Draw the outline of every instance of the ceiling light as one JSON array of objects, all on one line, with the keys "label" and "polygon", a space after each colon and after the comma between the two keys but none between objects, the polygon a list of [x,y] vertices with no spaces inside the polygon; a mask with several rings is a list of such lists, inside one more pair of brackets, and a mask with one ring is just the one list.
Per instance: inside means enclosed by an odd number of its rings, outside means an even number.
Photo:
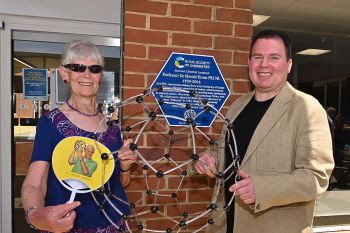
[{"label": "ceiling light", "polygon": [[296,54],[303,55],[308,55],[315,56],[331,52],[331,50],[315,49],[308,49],[301,51],[296,53]]},{"label": "ceiling light", "polygon": [[14,56],[14,60],[17,61],[17,62],[22,64],[27,67],[32,68],[34,67],[30,64],[26,62],[21,59],[19,59],[15,57]]},{"label": "ceiling light", "polygon": [[253,27],[258,25],[262,23],[266,20],[272,16],[261,15],[257,15],[253,14]]}]

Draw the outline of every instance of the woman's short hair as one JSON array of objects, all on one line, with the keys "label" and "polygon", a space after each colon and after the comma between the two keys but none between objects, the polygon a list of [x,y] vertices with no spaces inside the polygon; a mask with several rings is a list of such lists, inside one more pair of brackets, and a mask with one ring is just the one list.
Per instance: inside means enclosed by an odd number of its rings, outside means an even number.
[{"label": "woman's short hair", "polygon": [[89,57],[97,61],[98,65],[104,66],[104,59],[98,48],[95,45],[88,41],[76,40],[68,43],[65,47],[62,54],[61,60],[61,64],[63,65],[72,63],[77,60]]}]

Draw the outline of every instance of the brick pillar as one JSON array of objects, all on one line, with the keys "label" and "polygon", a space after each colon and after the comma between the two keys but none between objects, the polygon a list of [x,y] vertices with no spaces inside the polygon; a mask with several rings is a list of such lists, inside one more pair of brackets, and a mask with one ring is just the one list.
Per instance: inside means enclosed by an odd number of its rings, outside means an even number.
[{"label": "brick pillar", "polygon": [[[209,55],[214,56],[231,91],[231,95],[221,112],[226,112],[229,105],[239,96],[249,91],[250,87],[247,70],[247,63],[252,32],[252,10],[253,0],[125,0],[124,22],[125,20],[123,95],[124,100],[130,97],[141,93],[149,87],[171,53],[176,52]],[[181,191],[176,196],[183,209],[178,209],[177,202],[170,198],[159,198],[157,202],[161,204],[160,208],[169,216],[177,216],[185,210],[194,211],[202,211],[206,209],[211,197],[211,186],[215,182],[197,174],[191,174],[185,178]],[[167,137],[160,133],[155,133],[160,127],[153,123],[152,130],[144,133],[138,144],[140,150],[149,161],[158,159],[153,155],[167,153]],[[141,199],[142,209],[149,209],[154,198],[146,195],[145,184],[141,166],[135,165],[132,171],[132,180],[127,190],[130,203]],[[154,191],[159,187],[163,193],[173,194],[181,177],[175,172],[161,180],[149,171],[149,184]],[[173,148],[173,159],[179,162],[188,160],[191,156],[190,141],[187,136],[179,134],[174,141]],[[127,105],[123,110],[123,126],[131,125],[145,118],[142,105]],[[164,230],[167,224],[165,220],[159,221],[160,217],[149,213],[142,221],[149,228]],[[214,123],[211,129],[205,131],[210,134],[216,136],[220,133],[222,124]],[[199,140],[199,151],[206,149],[206,145]],[[132,137],[138,133],[136,129],[127,134]],[[164,163],[160,163],[159,167],[171,165]],[[144,101],[152,102],[151,97]],[[203,224],[204,220],[197,224]],[[184,169],[189,171],[189,167]]]}]

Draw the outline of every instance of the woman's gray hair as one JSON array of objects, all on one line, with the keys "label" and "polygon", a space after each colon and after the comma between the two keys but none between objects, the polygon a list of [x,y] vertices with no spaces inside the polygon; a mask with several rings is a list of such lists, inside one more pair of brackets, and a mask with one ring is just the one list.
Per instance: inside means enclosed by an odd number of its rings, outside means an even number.
[{"label": "woman's gray hair", "polygon": [[98,48],[95,45],[88,41],[75,40],[68,43],[65,47],[62,53],[61,62],[62,65],[70,64],[79,59],[90,58],[91,58],[97,61],[98,65],[104,66],[104,59]]}]

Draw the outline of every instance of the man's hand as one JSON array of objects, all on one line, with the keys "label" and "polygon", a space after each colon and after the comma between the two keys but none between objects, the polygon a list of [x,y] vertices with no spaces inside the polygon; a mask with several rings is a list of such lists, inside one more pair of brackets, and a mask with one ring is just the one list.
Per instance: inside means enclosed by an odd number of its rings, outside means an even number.
[{"label": "man's hand", "polygon": [[199,155],[200,157],[196,163],[194,165],[195,170],[200,174],[204,174],[210,177],[214,177],[216,172],[216,160],[214,156],[207,152],[204,152]]},{"label": "man's hand", "polygon": [[78,157],[80,161],[83,159],[83,155],[81,150],[79,150],[76,152]]},{"label": "man's hand", "polygon": [[251,204],[255,203],[256,200],[255,189],[252,181],[248,174],[242,171],[239,171],[239,176],[243,177],[241,178],[243,179],[239,181],[231,186],[230,185],[229,191],[232,192],[236,192],[235,195],[239,198],[245,203],[247,204]]}]

